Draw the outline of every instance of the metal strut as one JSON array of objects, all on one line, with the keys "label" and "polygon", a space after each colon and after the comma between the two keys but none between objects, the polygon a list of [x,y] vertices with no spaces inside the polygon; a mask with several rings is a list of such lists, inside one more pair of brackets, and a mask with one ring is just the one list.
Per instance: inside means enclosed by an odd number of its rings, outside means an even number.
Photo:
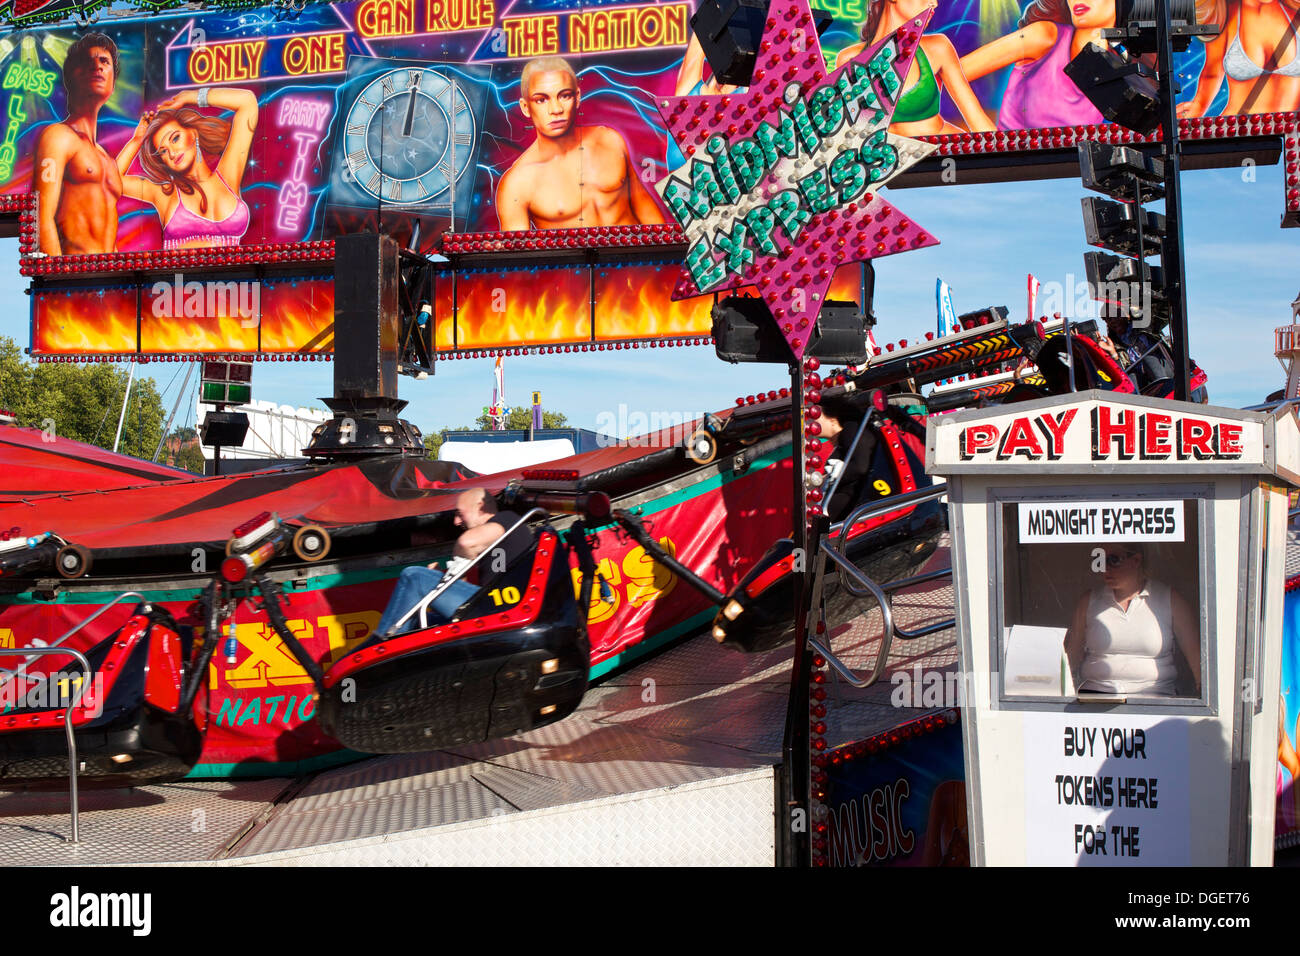
[{"label": "metal strut", "polygon": [[582,576],[578,601],[578,616],[583,635],[586,636],[590,609],[591,593],[597,573],[597,569],[590,543],[587,538],[587,529],[583,521],[579,520],[574,522],[565,534],[565,538],[576,555]]},{"label": "metal strut", "polygon": [[220,616],[221,587],[219,581],[215,576],[203,593],[200,602],[204,610],[205,629],[204,642],[180,701],[179,710],[180,714],[188,714],[208,672],[211,659],[220,641]]},{"label": "metal strut", "polygon": [[264,597],[264,605],[270,624],[285,645],[294,655],[311,679],[318,693],[324,694],[324,674],[318,663],[315,661],[288,627],[280,602],[280,589],[263,574],[255,574],[252,579],[254,584]]},{"label": "metal strut", "polygon": [[726,596],[716,588],[705,581],[667,552],[646,531],[638,517],[624,510],[618,509],[612,513],[615,519],[646,551],[655,560],[672,571],[706,597],[711,603],[720,606],[725,602]]}]

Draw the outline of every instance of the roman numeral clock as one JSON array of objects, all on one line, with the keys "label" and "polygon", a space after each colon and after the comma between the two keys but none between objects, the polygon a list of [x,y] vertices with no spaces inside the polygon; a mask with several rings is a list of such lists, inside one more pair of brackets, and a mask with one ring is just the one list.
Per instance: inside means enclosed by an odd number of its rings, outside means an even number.
[{"label": "roman numeral clock", "polygon": [[354,57],[349,62],[349,79],[342,90],[333,153],[329,205],[373,210],[377,207],[399,207],[402,212],[450,216],[454,197],[456,220],[461,221],[470,213],[485,101],[486,68],[433,66],[427,63],[388,60]]}]

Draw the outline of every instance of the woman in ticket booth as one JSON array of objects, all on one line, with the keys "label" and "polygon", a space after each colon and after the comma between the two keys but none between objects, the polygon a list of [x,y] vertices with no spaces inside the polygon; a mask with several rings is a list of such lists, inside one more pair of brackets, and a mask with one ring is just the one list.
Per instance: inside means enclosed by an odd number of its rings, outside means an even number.
[{"label": "woman in ticket booth", "polygon": [[1101,584],[1080,597],[1064,642],[1078,691],[1175,697],[1178,672],[1176,653],[1181,655],[1199,694],[1200,682],[1200,633],[1196,614],[1183,596],[1168,585],[1149,576],[1145,550],[1140,543],[1125,542],[1103,544],[1104,564]]}]

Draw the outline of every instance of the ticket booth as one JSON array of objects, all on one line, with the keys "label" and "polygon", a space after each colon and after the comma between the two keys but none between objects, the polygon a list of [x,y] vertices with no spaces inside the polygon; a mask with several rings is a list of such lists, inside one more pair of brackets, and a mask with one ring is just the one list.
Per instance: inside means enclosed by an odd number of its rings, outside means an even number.
[{"label": "ticket booth", "polygon": [[1274,834],[1287,487],[1300,483],[1300,429],[1289,409],[1271,415],[1093,391],[1038,401],[931,417],[927,439],[927,469],[948,479],[964,698],[962,724],[972,862],[976,865],[1271,865]]}]

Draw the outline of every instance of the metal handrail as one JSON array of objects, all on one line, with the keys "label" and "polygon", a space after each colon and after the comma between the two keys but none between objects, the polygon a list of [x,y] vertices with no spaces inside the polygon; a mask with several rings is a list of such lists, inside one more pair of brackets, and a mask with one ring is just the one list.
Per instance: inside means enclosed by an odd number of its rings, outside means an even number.
[{"label": "metal handrail", "polygon": [[65,710],[64,719],[69,755],[69,784],[71,811],[71,838],[68,842],[73,845],[79,844],[79,829],[77,771],[78,765],[76,744],[72,726],[72,713],[78,707],[91,681],[91,667],[85,654],[74,649],[51,646],[25,649],[26,653],[33,656],[49,654],[64,654],[74,657],[82,666],[85,672],[85,679],[78,688],[76,694]]},{"label": "metal handrail", "polygon": [[840,544],[839,551],[843,553],[843,544],[847,539],[847,531],[864,518],[873,517],[878,513],[887,513],[909,505],[922,503],[945,496],[948,490],[945,482],[908,492],[874,500],[861,505],[851,513],[847,519],[831,526],[829,530],[822,538],[834,549],[836,540]]},{"label": "metal handrail", "polygon": [[[824,535],[822,552],[841,569],[843,586],[851,594],[858,597],[874,597],[880,609],[882,618],[882,639],[877,658],[867,677],[861,677],[836,657],[829,645],[829,637],[823,642],[810,635],[809,641],[840,676],[857,689],[866,689],[878,681],[887,662],[893,639],[914,640],[955,626],[955,616],[913,629],[902,628],[895,621],[890,596],[895,592],[952,575],[952,567],[920,573],[881,586],[866,576],[834,543],[834,531],[839,530],[838,540],[841,545],[846,538],[846,529],[874,513],[894,510],[901,505],[920,503],[942,497],[947,493],[946,483],[865,504],[856,509],[839,527]],[[824,574],[824,564],[818,571]]]},{"label": "metal handrail", "polygon": [[[835,667],[859,690],[869,686],[880,678],[895,637],[906,642],[954,627],[955,617],[945,618],[914,629],[903,628],[895,622],[890,595],[897,591],[952,575],[951,567],[923,573],[889,583],[882,587],[867,577],[845,557],[829,547],[824,551],[853,582],[860,584],[867,592],[855,589],[848,581],[844,582],[845,589],[857,597],[875,597],[882,614],[882,646],[870,677],[860,683],[840,666]],[[828,660],[834,657],[827,648]]]},{"label": "metal handrail", "polygon": [[[138,591],[128,591],[122,593],[106,604],[93,614],[52,642],[44,647],[49,648],[57,648],[66,640],[103,614],[112,607],[129,597],[135,597],[143,601],[145,597]],[[12,671],[0,667],[0,677],[18,678],[24,676],[30,661],[25,661],[18,668]],[[13,655],[5,656],[17,656],[24,654],[34,656],[44,651],[34,648],[24,648],[20,651],[15,651]]]},{"label": "metal handrail", "polygon": [[[884,627],[884,634],[881,651],[869,677],[863,679],[858,677],[834,655],[829,646],[825,646],[812,635],[808,637],[809,643],[813,645],[840,675],[857,689],[864,689],[875,683],[882,673],[892,639],[894,625],[891,605],[886,595],[876,583],[867,578],[850,562],[832,549],[828,547],[823,550],[841,569],[860,581],[875,597],[881,610]],[[829,645],[829,636],[826,643]]]},{"label": "metal handrail", "polygon": [[445,573],[438,584],[392,626],[389,633],[393,633],[418,612],[420,616],[420,626],[423,630],[428,627],[427,618],[427,607],[452,584],[461,579],[487,555],[491,552],[517,529],[538,515],[546,517],[549,513],[545,508],[533,507],[513,525],[455,573]]},{"label": "metal handrail", "polygon": [[1244,406],[1241,410],[1245,411],[1260,412],[1266,412],[1273,411],[1282,407],[1300,404],[1300,398],[1290,398],[1267,402],[1249,406]]}]

